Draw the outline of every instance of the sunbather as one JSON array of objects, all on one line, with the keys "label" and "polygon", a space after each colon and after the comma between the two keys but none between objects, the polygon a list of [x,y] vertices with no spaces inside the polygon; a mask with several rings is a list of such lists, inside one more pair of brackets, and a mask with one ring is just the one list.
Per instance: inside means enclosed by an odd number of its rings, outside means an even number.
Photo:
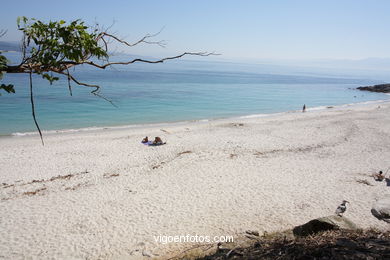
[{"label": "sunbather", "polygon": [[148,137],[146,136],[142,141],[142,143],[148,143]]},{"label": "sunbather", "polygon": [[380,170],[378,174],[374,174],[373,176],[376,181],[383,181],[385,179],[385,175],[384,177],[382,170],[381,172]]},{"label": "sunbather", "polygon": [[165,144],[160,137],[155,137],[155,139],[152,144],[155,145],[161,145]]}]

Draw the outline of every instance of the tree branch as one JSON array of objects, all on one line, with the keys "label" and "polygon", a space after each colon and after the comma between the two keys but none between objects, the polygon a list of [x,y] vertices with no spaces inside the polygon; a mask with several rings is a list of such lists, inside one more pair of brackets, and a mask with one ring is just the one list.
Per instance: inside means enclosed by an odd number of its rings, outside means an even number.
[{"label": "tree branch", "polygon": [[0,37],[4,36],[7,32],[7,30],[0,30]]},{"label": "tree branch", "polygon": [[84,83],[79,81],[70,74],[68,70],[68,72],[58,71],[60,72],[55,72],[64,75],[68,77],[69,85],[70,87],[70,80],[79,85],[87,87],[96,88],[90,92],[92,93],[92,94],[98,97],[103,99],[108,102],[115,107],[117,107],[115,103],[111,100],[108,99],[99,93],[100,89],[100,86],[98,85]]},{"label": "tree branch", "polygon": [[[78,62],[74,61],[62,61],[58,63],[63,67],[44,67],[39,64],[33,64],[29,65],[36,71],[43,72],[48,72],[50,71],[58,73],[67,70],[72,67],[83,64],[93,66],[100,69],[105,69],[110,66],[115,65],[127,65],[139,62],[146,63],[154,64],[159,63],[163,63],[164,61],[176,59],[186,56],[190,55],[195,56],[203,56],[220,55],[213,52],[212,53],[204,52],[186,52],[176,56],[166,57],[161,59],[153,60],[149,60],[138,58],[129,61],[117,62],[109,62],[102,64],[98,64],[90,60],[86,60]],[[8,73],[29,73],[29,68],[24,64],[14,66],[9,66],[4,70]]]},{"label": "tree branch", "polygon": [[71,83],[70,84],[71,80],[69,75],[70,75],[69,69],[67,67],[66,71],[67,70],[68,77],[67,78],[68,83],[68,87],[70,95],[71,96],[72,96],[72,92]]},{"label": "tree branch", "polygon": [[108,33],[106,32],[107,31],[101,32],[97,38],[97,40],[102,39],[104,39],[104,36],[111,38],[118,42],[126,45],[130,47],[133,47],[137,45],[142,43],[151,44],[155,44],[161,47],[166,47],[167,43],[163,40],[159,41],[149,41],[148,39],[152,38],[160,34],[164,28],[163,27],[160,31],[154,34],[148,34],[136,42],[134,43],[130,43],[126,41],[120,39],[116,36]]},{"label": "tree branch", "polygon": [[44,145],[44,143],[41,130],[36,119],[35,112],[35,108],[33,94],[32,76],[32,69],[29,74],[30,86],[30,98],[32,109],[32,116],[35,124],[38,130],[41,140],[43,147]]},{"label": "tree branch", "polygon": [[65,61],[61,62],[61,64],[66,66],[69,68],[78,65],[85,64],[90,65],[96,67],[100,69],[105,69],[109,66],[114,65],[127,65],[132,64],[138,62],[155,64],[156,63],[163,63],[164,61],[176,59],[180,58],[187,55],[200,56],[204,56],[219,55],[219,54],[204,52],[186,52],[176,56],[168,57],[156,60],[149,60],[138,58],[129,61],[119,62],[109,62],[101,65],[89,60],[79,62],[69,61]]}]

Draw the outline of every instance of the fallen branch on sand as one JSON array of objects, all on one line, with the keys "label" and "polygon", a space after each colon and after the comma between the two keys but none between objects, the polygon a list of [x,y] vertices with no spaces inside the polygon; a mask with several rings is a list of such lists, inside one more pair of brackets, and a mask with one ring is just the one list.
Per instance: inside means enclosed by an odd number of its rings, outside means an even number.
[{"label": "fallen branch on sand", "polygon": [[18,186],[22,186],[39,183],[43,183],[50,182],[58,180],[68,180],[76,176],[88,173],[88,172],[86,169],[85,171],[80,173],[63,175],[59,175],[52,177],[49,179],[43,179],[37,180],[35,179],[29,182],[18,184],[7,184],[5,186],[3,182],[3,188],[6,188]]},{"label": "fallen branch on sand", "polygon": [[359,183],[364,184],[369,186],[373,186],[369,181],[361,179],[357,179],[356,182]]},{"label": "fallen branch on sand", "polygon": [[110,174],[107,173],[103,175],[104,178],[108,178],[117,177],[120,175],[118,173]]},{"label": "fallen branch on sand", "polygon": [[31,196],[36,195],[47,189],[48,188],[43,187],[45,188],[36,189],[38,190],[28,192],[24,192],[23,195]]}]

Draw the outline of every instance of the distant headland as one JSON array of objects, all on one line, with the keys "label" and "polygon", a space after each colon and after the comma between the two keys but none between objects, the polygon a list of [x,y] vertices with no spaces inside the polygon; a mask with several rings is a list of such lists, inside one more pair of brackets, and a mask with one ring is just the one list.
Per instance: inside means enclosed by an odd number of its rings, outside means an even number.
[{"label": "distant headland", "polygon": [[390,84],[381,84],[377,85],[361,87],[356,88],[363,91],[379,92],[384,93],[390,93]]}]

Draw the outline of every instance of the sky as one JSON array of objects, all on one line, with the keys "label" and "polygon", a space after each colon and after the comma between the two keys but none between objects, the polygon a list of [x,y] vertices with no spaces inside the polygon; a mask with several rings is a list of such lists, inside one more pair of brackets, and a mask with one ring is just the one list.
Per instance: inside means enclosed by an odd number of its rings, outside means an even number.
[{"label": "sky", "polygon": [[3,1],[0,28],[8,30],[6,35],[0,39],[4,41],[19,41],[22,35],[17,31],[16,20],[18,16],[33,17],[43,21],[63,19],[67,21],[81,19],[92,25],[95,21],[107,27],[114,22],[111,32],[131,42],[137,40],[147,33],[154,33],[164,28],[156,39],[166,41],[168,45],[164,48],[153,46],[140,46],[116,50],[140,55],[153,56],[173,55],[185,51],[206,51],[220,53],[222,58],[231,60],[246,59],[250,60],[263,59],[362,59],[371,57],[390,58],[390,0],[366,0],[289,1],[277,0],[270,1],[252,0],[196,0],[160,0],[127,1],[113,0],[77,0],[57,1],[51,0]]}]

